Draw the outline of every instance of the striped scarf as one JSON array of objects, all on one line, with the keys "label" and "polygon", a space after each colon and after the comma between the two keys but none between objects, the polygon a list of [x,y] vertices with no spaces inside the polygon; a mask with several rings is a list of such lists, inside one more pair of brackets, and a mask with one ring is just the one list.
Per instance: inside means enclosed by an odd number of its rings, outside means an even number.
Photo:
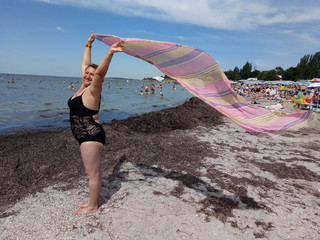
[{"label": "striped scarf", "polygon": [[244,98],[236,93],[232,88],[230,82],[215,60],[210,55],[203,51],[190,47],[174,43],[140,39],[128,38],[121,38],[110,35],[96,35],[96,38],[106,44],[111,45],[119,41],[123,41],[125,48],[124,52],[129,55],[139,58],[155,66],[163,73],[176,80],[191,93],[232,120],[240,126],[252,134],[258,136],[275,136],[290,130],[295,130],[308,125],[308,123],[314,119],[314,114],[312,111],[289,113],[271,111],[260,107],[253,106]]}]

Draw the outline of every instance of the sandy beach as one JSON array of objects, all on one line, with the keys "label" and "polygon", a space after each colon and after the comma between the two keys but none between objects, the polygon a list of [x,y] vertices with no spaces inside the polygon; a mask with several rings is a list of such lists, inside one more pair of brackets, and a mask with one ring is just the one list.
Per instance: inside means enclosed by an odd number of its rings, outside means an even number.
[{"label": "sandy beach", "polygon": [[[78,144],[73,138],[71,131],[30,133],[24,135],[0,137],[0,181],[0,239],[70,239],[151,240],[189,239],[193,240],[236,239],[265,239],[316,240],[320,238],[320,118],[313,121],[308,127],[273,138],[256,138],[196,98],[192,99],[180,106],[122,120],[116,120],[104,125],[107,137],[107,143],[103,150],[103,185],[101,195],[101,206],[97,213],[81,216],[72,214],[78,205],[87,199],[88,193]],[[294,111],[292,104],[286,103],[284,111]],[[276,104],[273,102],[263,101],[261,106]]]}]

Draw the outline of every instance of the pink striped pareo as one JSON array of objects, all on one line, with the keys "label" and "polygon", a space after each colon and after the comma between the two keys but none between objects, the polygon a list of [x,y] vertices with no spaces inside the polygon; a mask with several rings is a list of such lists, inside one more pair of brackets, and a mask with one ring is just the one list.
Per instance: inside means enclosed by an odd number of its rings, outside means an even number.
[{"label": "pink striped pareo", "polygon": [[232,120],[240,126],[252,134],[258,136],[275,136],[290,130],[295,130],[308,125],[308,123],[314,119],[314,114],[312,111],[289,113],[271,111],[260,107],[253,106],[244,98],[236,93],[232,88],[228,79],[215,60],[210,55],[203,51],[190,47],[174,43],[130,38],[121,38],[110,35],[103,35],[97,34],[96,38],[108,45],[121,41],[124,41],[125,51],[126,54],[139,58],[155,66],[165,74],[176,80],[191,93]]}]

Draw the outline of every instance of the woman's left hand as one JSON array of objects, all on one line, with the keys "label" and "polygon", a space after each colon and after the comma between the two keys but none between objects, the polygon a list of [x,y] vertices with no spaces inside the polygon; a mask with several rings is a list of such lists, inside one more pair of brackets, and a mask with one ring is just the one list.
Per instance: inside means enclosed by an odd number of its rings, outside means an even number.
[{"label": "woman's left hand", "polygon": [[118,41],[120,42],[114,43],[112,46],[111,44],[110,51],[115,52],[123,52],[125,48],[124,46],[124,42],[122,41]]}]

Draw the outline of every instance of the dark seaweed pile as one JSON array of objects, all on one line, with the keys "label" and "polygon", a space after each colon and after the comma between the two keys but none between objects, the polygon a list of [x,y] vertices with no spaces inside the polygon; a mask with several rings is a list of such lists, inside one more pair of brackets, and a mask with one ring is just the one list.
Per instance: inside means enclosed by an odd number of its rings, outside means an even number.
[{"label": "dark seaweed pile", "polygon": [[[159,165],[164,166],[169,169],[182,171],[185,167],[195,164],[202,156],[207,155],[207,147],[186,134],[185,130],[191,129],[198,126],[210,126],[217,125],[223,122],[220,114],[213,109],[196,98],[192,98],[182,105],[177,107],[149,113],[137,117],[133,117],[123,120],[114,120],[110,123],[104,125],[107,137],[107,143],[103,151],[102,163],[105,175],[111,173],[121,158],[139,164],[146,164],[146,166]],[[31,133],[23,135],[2,137],[0,141],[0,170],[1,174],[0,179],[0,212],[4,211],[11,205],[28,195],[39,191],[43,188],[58,182],[66,182],[70,188],[76,186],[80,177],[84,175],[78,144],[69,130],[60,132],[45,132]]]}]

